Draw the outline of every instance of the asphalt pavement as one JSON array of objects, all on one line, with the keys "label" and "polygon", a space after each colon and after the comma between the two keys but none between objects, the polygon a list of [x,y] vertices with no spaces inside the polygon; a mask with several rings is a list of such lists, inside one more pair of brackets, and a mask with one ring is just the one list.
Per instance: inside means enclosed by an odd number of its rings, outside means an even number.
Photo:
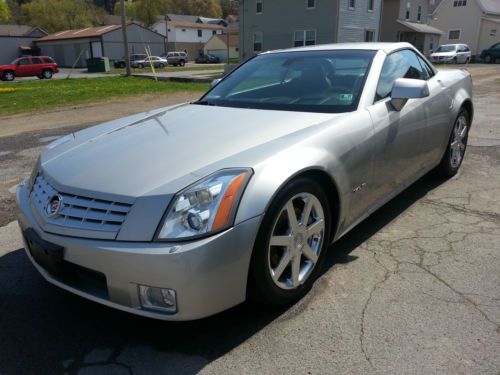
[{"label": "asphalt pavement", "polygon": [[[16,223],[12,221],[0,229],[0,374],[243,374],[500,374],[500,124],[500,65],[493,67],[472,67],[475,87],[475,116],[466,157],[459,174],[451,180],[440,180],[430,173],[379,210],[330,248],[322,274],[309,294],[294,306],[280,310],[271,310],[246,303],[210,318],[192,322],[172,323],[145,319],[110,309],[77,297],[48,284],[35,270],[22,250]],[[25,134],[0,138],[0,144],[15,144],[12,153],[0,157],[0,183],[2,204],[12,198],[13,181],[26,175],[41,146]],[[53,134],[42,129],[35,136],[42,137]]]}]

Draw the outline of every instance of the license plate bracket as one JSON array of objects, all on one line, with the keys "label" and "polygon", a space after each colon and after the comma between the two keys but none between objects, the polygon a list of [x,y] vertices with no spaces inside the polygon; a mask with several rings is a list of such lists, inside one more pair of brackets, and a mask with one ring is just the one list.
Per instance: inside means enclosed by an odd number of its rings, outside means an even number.
[{"label": "license plate bracket", "polygon": [[28,249],[35,262],[51,273],[58,274],[62,272],[64,260],[63,261],[64,249],[63,247],[44,240],[31,228],[24,230],[24,236],[28,245]]}]

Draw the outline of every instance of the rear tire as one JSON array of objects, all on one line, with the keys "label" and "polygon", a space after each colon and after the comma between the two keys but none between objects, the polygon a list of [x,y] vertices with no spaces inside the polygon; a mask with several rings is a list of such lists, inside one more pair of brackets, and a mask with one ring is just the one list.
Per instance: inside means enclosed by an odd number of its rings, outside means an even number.
[{"label": "rear tire", "polygon": [[15,75],[13,71],[5,71],[2,76],[2,80],[7,81],[13,81],[15,79]]},{"label": "rear tire", "polygon": [[484,59],[485,63],[493,63],[492,57],[490,55],[486,55]]},{"label": "rear tire", "polygon": [[441,177],[450,178],[456,175],[463,161],[465,155],[470,127],[470,119],[468,111],[462,107],[455,121],[448,143],[446,150],[436,170]]},{"label": "rear tire", "polygon": [[181,60],[179,64],[180,64],[181,67],[184,67],[185,65],[185,61],[183,60]]},{"label": "rear tire", "polygon": [[162,63],[160,63],[158,66],[159,69],[162,69],[166,66]]},{"label": "rear tire", "polygon": [[142,69],[144,68],[144,65],[143,64],[139,64],[138,63],[137,68]]},{"label": "rear tire", "polygon": [[52,71],[49,69],[45,69],[42,73],[44,79],[51,79],[53,75]]},{"label": "rear tire", "polygon": [[296,302],[308,292],[319,275],[325,258],[330,236],[331,224],[331,215],[328,198],[320,185],[316,181],[301,177],[292,181],[280,191],[273,200],[262,221],[253,250],[248,280],[248,293],[250,298],[266,305],[279,306],[286,305]]}]

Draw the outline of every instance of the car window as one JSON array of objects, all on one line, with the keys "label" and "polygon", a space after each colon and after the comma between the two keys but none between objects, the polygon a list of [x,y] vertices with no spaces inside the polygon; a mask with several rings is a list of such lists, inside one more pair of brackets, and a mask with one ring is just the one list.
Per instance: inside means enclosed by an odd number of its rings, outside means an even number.
[{"label": "car window", "polygon": [[30,60],[25,58],[26,59],[20,59],[19,61],[19,65],[29,65],[31,64]]},{"label": "car window", "polygon": [[410,50],[401,50],[388,55],[383,65],[376,92],[376,101],[383,99],[389,96],[395,81],[399,78],[406,78],[426,80],[429,76],[427,72],[422,67],[416,54]]},{"label": "car window", "polygon": [[492,49],[500,49],[500,43],[497,44],[492,47]]},{"label": "car window", "polygon": [[422,78],[426,80],[434,76],[435,74],[434,72],[427,62],[423,60],[420,56],[417,55],[418,61],[419,59],[420,64],[423,69],[424,75],[427,77]]},{"label": "car window", "polygon": [[45,63],[55,63],[55,61],[49,57],[44,57],[43,60]]},{"label": "car window", "polygon": [[260,55],[250,60],[230,74],[203,97],[199,103],[221,106],[247,108],[329,113],[337,113],[348,112],[356,110],[368,71],[375,52],[366,50],[333,50],[328,51],[304,51],[275,53],[266,55]]},{"label": "car window", "polygon": [[31,59],[33,64],[42,64],[42,62],[40,58],[33,58]]},{"label": "car window", "polygon": [[441,47],[440,45],[436,51],[437,52],[454,52],[456,50],[456,46],[454,45],[442,45]]}]

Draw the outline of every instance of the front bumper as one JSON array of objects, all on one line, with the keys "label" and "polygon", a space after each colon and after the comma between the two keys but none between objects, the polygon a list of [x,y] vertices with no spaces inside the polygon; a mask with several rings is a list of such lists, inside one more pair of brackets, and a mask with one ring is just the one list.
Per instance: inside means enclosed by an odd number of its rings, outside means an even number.
[{"label": "front bumper", "polygon": [[[49,282],[71,292],[99,303],[125,311],[148,317],[165,320],[190,320],[202,318],[219,312],[243,302],[246,297],[247,276],[254,242],[261,219],[261,215],[245,221],[219,234],[196,241],[173,243],[143,242],[127,242],[103,240],[94,240],[50,234],[42,230],[32,215],[28,193],[26,186],[20,186],[17,191],[17,199],[20,210],[19,222],[22,232],[31,229],[43,240],[63,248],[63,263],[76,272],[85,271],[85,277],[71,280],[58,276],[36,262],[28,250],[28,245],[25,238],[25,247],[28,256],[41,275]],[[165,314],[142,309],[138,295],[138,285],[143,285],[174,289],[177,295],[177,312],[173,314]],[[87,282],[92,275],[99,275],[97,284],[94,280]]]}]

